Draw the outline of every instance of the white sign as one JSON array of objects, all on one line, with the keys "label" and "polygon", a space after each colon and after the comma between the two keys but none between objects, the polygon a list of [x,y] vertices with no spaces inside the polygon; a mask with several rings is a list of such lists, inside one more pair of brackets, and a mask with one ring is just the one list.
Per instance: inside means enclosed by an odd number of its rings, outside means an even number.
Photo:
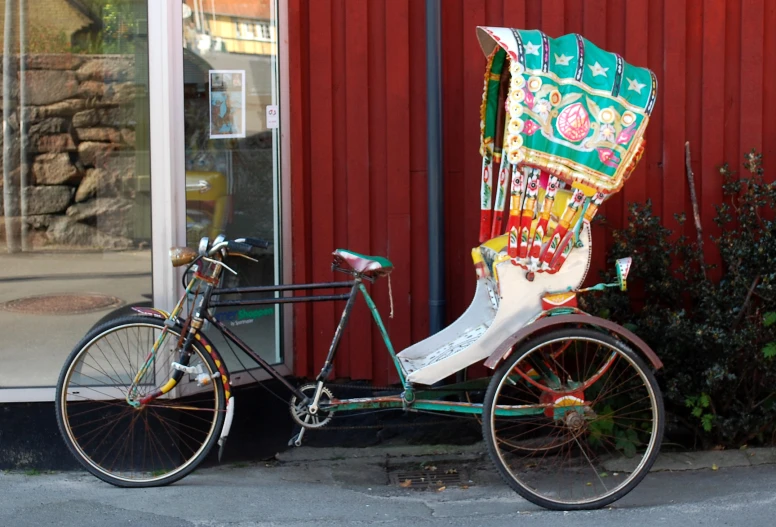
[{"label": "white sign", "polygon": [[266,128],[270,129],[274,129],[279,127],[279,113],[277,105],[268,105],[266,108]]}]

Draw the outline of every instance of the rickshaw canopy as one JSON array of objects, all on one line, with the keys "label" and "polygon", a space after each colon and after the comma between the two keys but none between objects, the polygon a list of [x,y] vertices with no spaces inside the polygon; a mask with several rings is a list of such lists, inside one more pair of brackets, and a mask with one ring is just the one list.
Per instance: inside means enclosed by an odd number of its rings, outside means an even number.
[{"label": "rickshaw canopy", "polygon": [[506,136],[502,146],[512,164],[522,163],[545,170],[570,184],[577,182],[606,194],[618,191],[637,163],[642,149],[643,135],[656,100],[657,80],[650,70],[628,64],[617,54],[604,51],[580,35],[572,34],[553,39],[540,31],[489,27],[478,27],[478,38],[488,60],[481,116],[481,152],[483,156],[493,155],[499,114],[499,106],[503,106]]},{"label": "rickshaw canopy", "polygon": [[509,246],[498,253],[530,271],[557,273],[574,247],[581,246],[578,235],[584,224],[589,223],[605,199],[620,189],[639,161],[644,149],[644,135],[657,95],[657,79],[650,70],[629,64],[620,56],[603,50],[576,33],[553,39],[541,31],[491,27],[477,27],[478,40],[487,58],[481,109],[481,137],[480,152],[483,158],[481,200],[480,243],[508,233],[500,244]]}]

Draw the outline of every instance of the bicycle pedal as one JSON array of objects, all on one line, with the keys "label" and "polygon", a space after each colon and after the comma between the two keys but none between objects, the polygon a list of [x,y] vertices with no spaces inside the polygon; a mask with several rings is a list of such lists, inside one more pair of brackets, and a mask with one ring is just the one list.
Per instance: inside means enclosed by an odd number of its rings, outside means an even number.
[{"label": "bicycle pedal", "polygon": [[293,446],[300,447],[302,444],[302,440],[306,429],[305,428],[301,428],[299,432],[293,436],[292,437],[289,441],[288,444],[289,447]]}]

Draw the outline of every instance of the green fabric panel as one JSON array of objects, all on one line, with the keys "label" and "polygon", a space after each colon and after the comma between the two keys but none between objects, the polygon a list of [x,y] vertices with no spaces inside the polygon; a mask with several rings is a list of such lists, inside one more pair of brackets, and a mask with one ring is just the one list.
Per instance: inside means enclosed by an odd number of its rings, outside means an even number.
[{"label": "green fabric panel", "polygon": [[572,34],[561,37],[557,39],[550,39],[550,64],[553,71],[561,78],[573,78],[575,74],[578,61],[578,49],[576,36]]},{"label": "green fabric panel", "polygon": [[[540,31],[518,31],[525,48],[527,92],[522,118],[525,123],[523,134],[525,147],[541,155],[550,156],[558,162],[590,177],[598,188],[605,188],[614,184],[614,178],[624,173],[626,157],[638,147],[636,140],[643,132],[645,121],[648,117],[646,108],[652,94],[652,76],[649,70],[629,65],[619,58],[620,69],[618,73],[618,56],[600,49],[591,42],[574,34],[555,39],[547,38],[549,60],[544,61],[544,40]],[[580,51],[583,51],[584,60],[580,63]]]},{"label": "green fabric panel", "polygon": [[526,70],[541,70],[543,56],[542,41],[542,32],[535,30],[522,30],[519,31],[525,51],[525,60]]},{"label": "green fabric panel", "polygon": [[[522,104],[523,135],[526,163],[541,166],[563,167],[556,173],[565,181],[579,181],[605,192],[617,190],[623,181],[626,170],[640,144],[656,95],[654,76],[649,70],[628,64],[616,54],[607,52],[575,33],[553,39],[536,30],[511,30],[522,43],[525,60],[525,100]],[[487,84],[484,140],[494,138],[498,107],[498,80],[489,80]],[[499,74],[503,67],[509,67],[504,50],[500,48],[493,60],[490,73]]]},{"label": "green fabric panel", "polygon": [[[582,82],[594,89],[611,92],[614,84],[617,66],[615,55],[602,50],[588,41],[585,41],[585,51],[583,75]],[[570,36],[574,37],[574,35],[566,35]]]},{"label": "green fabric panel", "polygon": [[620,96],[626,98],[630,103],[640,107],[646,107],[649,98],[652,91],[652,79],[649,70],[642,68],[638,68],[626,63],[624,69],[622,86],[620,90]]},{"label": "green fabric panel", "polygon": [[[484,137],[487,139],[493,139],[495,135],[495,130],[497,118],[498,104],[499,81],[488,79],[488,90],[486,112],[486,123]],[[495,76],[500,76],[505,62],[506,50],[499,48],[492,62],[491,74]]]},{"label": "green fabric panel", "polygon": [[348,253],[356,256],[360,258],[375,261],[379,263],[383,268],[393,267],[393,263],[386,258],[378,256],[374,256],[366,255],[349,250],[345,249],[337,249],[337,251]]}]

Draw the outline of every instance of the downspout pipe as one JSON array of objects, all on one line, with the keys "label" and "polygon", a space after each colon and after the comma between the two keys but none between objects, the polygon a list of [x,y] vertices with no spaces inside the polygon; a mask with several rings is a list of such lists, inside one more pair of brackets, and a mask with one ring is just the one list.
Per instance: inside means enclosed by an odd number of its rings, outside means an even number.
[{"label": "downspout pipe", "polygon": [[432,335],[440,331],[445,325],[445,315],[446,295],[445,288],[444,207],[443,132],[442,106],[441,31],[440,0],[426,0],[426,73],[427,95],[427,150],[428,229],[429,279],[429,328]]}]

